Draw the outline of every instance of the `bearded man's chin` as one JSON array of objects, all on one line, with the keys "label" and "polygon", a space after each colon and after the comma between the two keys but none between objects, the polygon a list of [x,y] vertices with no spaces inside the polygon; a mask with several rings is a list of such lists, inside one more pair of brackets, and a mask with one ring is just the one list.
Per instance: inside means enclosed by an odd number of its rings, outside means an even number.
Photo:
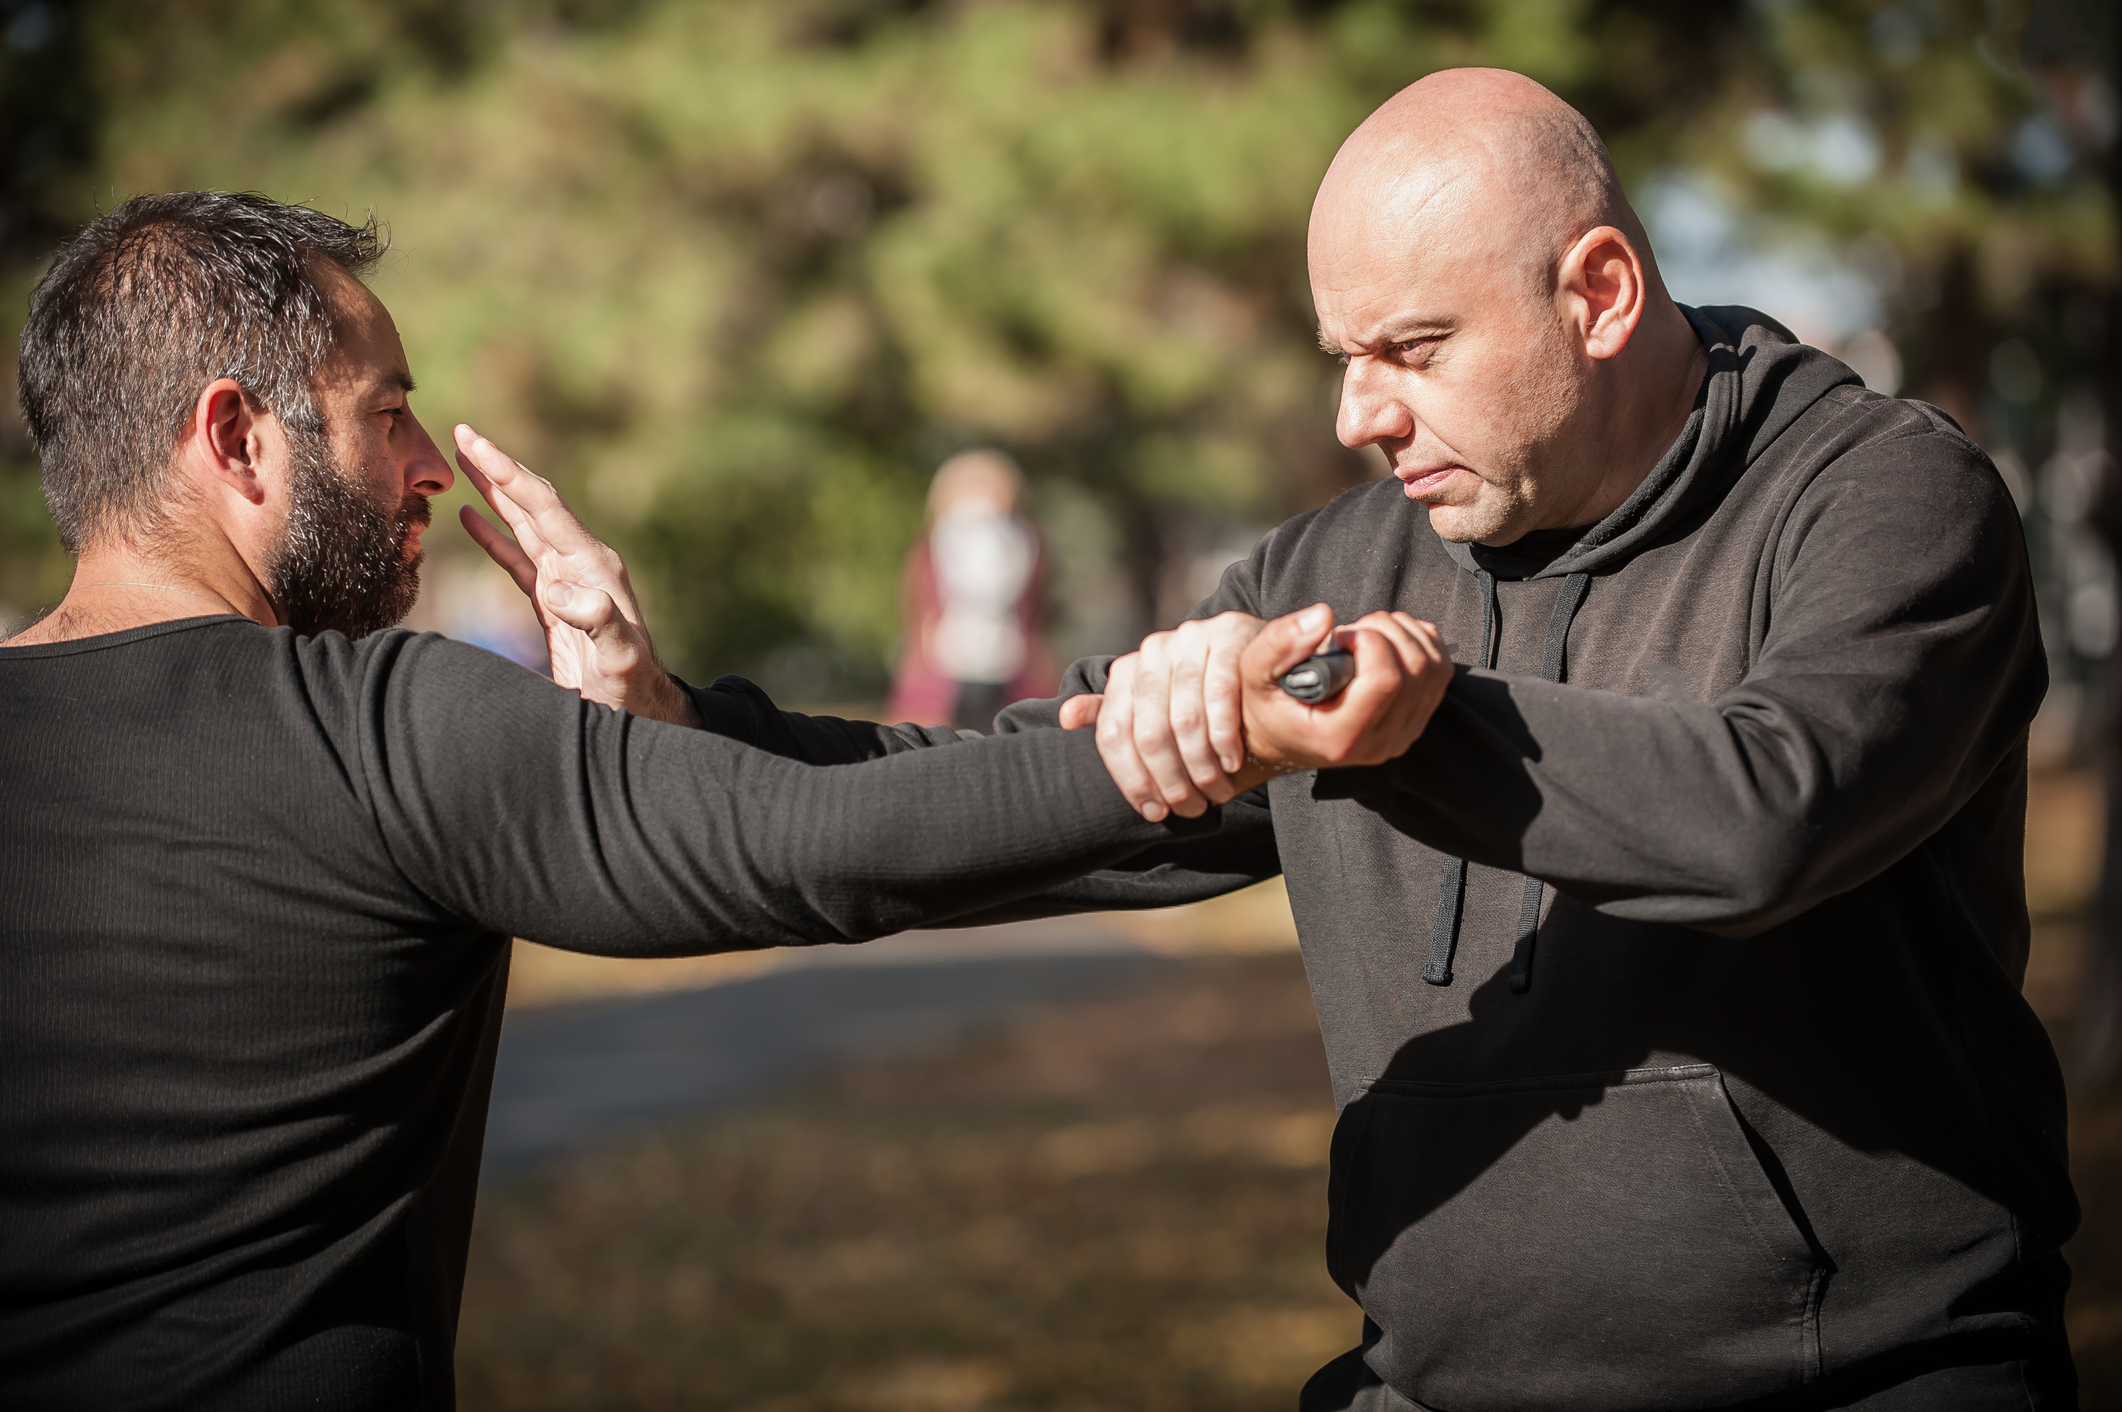
[{"label": "bearded man's chin", "polygon": [[280,620],[299,635],[312,637],[334,630],[355,641],[399,624],[410,614],[418,599],[423,554],[401,564],[400,571],[387,582],[361,591],[305,592],[300,587],[281,601]]}]

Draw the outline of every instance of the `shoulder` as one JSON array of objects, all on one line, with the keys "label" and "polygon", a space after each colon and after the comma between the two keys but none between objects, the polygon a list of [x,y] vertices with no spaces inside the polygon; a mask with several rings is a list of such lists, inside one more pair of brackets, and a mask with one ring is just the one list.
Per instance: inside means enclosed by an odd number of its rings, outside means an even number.
[{"label": "shoulder", "polygon": [[374,724],[384,712],[398,725],[440,711],[460,711],[468,701],[477,700],[484,711],[513,710],[576,702],[579,698],[536,673],[484,649],[434,633],[392,628],[353,641],[335,631],[304,638],[285,628],[271,630],[277,646],[299,674],[321,719],[352,712]]},{"label": "shoulder", "polygon": [[1856,385],[1832,388],[1791,428],[1794,444],[1790,460],[1806,481],[1806,494],[1860,492],[1912,507],[1932,504],[2016,514],[2008,488],[1990,457],[1943,411],[1927,403],[1884,396]]},{"label": "shoulder", "polygon": [[1902,580],[2000,582],[2025,576],[2025,539],[2015,500],[1990,457],[1941,410],[1924,403],[1887,397],[1858,388],[1836,388],[1791,430],[1806,436],[1805,452],[1791,459],[1778,557],[1782,563],[1841,561],[1884,584]]}]

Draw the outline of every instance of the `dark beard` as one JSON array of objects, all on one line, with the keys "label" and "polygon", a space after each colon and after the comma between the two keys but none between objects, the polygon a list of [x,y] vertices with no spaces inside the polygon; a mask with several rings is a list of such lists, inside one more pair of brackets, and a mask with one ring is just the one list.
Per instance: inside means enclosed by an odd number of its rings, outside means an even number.
[{"label": "dark beard", "polygon": [[283,622],[305,637],[336,630],[355,640],[401,621],[418,599],[421,554],[408,561],[403,550],[410,531],[431,521],[428,499],[408,493],[392,514],[375,504],[361,488],[366,477],[339,467],[323,434],[297,434],[291,438],[290,510],[283,534],[266,567],[267,585]]}]

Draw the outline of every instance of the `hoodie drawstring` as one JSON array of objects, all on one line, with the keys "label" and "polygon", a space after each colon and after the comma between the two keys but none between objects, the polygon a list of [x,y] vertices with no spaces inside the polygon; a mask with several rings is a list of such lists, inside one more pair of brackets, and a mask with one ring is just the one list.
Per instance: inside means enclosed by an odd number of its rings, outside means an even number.
[{"label": "hoodie drawstring", "polygon": [[[1430,984],[1447,985],[1462,911],[1466,862],[1460,858],[1448,858],[1442,877],[1439,902],[1431,939],[1430,960],[1421,977]],[[1565,649],[1569,628],[1588,591],[1589,575],[1577,572],[1564,577],[1550,617],[1540,675],[1544,681],[1561,682],[1565,666]],[[1512,963],[1505,979],[1513,992],[1528,990],[1545,884],[1528,876]],[[1484,602],[1482,666],[1491,668],[1495,665],[1498,609],[1494,576],[1477,569]]]}]

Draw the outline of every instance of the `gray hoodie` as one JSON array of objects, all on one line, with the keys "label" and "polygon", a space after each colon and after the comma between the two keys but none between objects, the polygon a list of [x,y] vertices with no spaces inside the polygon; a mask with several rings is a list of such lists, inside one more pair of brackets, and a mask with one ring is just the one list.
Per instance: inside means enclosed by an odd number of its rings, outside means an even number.
[{"label": "gray hoodie", "polygon": [[[1169,846],[1049,893],[1029,912],[1165,904],[1285,871],[1341,1113],[1332,1148],[1329,1268],[1369,1317],[1357,1377],[1450,1412],[1715,1408],[1967,1363],[2056,1356],[2066,1269],[2057,1250],[2078,1220],[2066,1167],[2063,1087],[2050,1043],[2020,992],[2030,936],[2021,877],[2027,730],[2047,681],[2021,532],[2010,497],[1984,453],[1933,407],[1870,394],[1847,368],[1751,310],[1691,310],[1712,366],[1685,432],[1626,505],[1590,529],[1535,535],[1503,550],[1445,543],[1391,478],[1359,488],[1274,530],[1196,611],[1281,615],[1324,599],[1342,621],[1394,607],[1439,623],[1459,670],[1417,745],[1387,766],[1290,775],[1225,808],[1221,835]],[[938,742],[940,734],[768,719],[762,698],[740,734],[790,753],[838,759]],[[1054,725],[1056,702],[1011,707],[1000,730]],[[1063,695],[1102,686],[1101,658],[1073,666]]]}]

